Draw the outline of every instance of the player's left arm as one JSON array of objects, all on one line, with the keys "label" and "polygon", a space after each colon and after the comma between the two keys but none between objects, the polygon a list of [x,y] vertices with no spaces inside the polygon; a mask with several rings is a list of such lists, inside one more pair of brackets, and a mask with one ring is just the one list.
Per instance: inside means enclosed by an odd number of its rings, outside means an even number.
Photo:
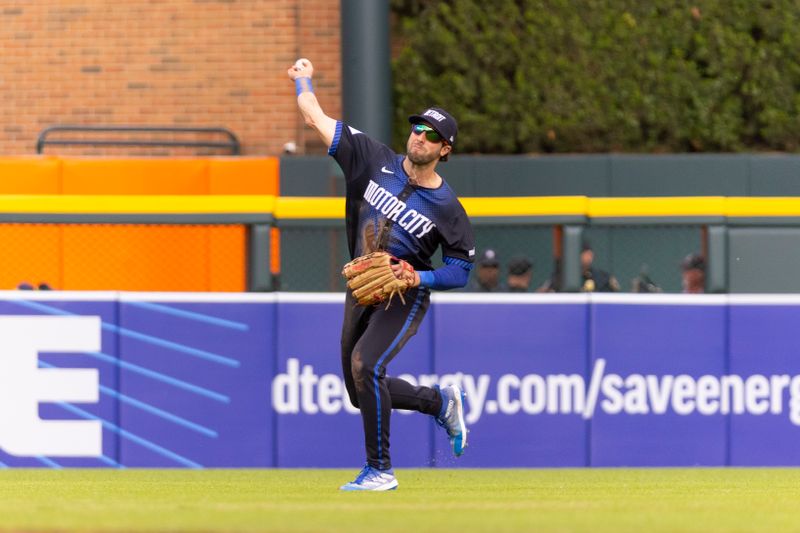
[{"label": "player's left arm", "polygon": [[440,268],[430,271],[414,270],[410,272],[402,265],[392,265],[392,269],[396,277],[400,279],[408,279],[411,287],[421,286],[437,290],[445,290],[463,287],[467,284],[469,277],[469,273],[472,268],[472,264],[468,262],[453,257],[445,256],[443,259],[445,264]]},{"label": "player's left arm", "polygon": [[474,237],[471,224],[466,214],[459,203],[454,216],[449,219],[453,222],[440,230],[443,238],[442,246],[444,266],[430,271],[417,271],[420,286],[426,287],[437,290],[457,289],[465,286],[469,279],[469,274],[472,269],[475,251]]},{"label": "player's left arm", "polygon": [[443,260],[445,264],[440,268],[430,271],[418,271],[419,281],[420,286],[426,287],[437,290],[446,290],[460,288],[465,286],[469,279],[469,274],[472,268],[472,264],[463,260],[448,256],[444,256]]}]

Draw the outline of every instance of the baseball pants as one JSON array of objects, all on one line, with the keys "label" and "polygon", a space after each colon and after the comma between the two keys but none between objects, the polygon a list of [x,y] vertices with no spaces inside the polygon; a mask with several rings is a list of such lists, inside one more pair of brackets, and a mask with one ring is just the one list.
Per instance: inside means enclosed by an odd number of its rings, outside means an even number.
[{"label": "baseball pants", "polygon": [[434,416],[438,415],[442,404],[439,392],[432,387],[416,387],[403,380],[385,375],[387,366],[417,330],[430,304],[430,293],[428,289],[414,288],[405,293],[405,304],[396,296],[387,310],[385,303],[369,307],[359,306],[348,290],[347,294],[341,340],[343,376],[351,403],[361,411],[368,464],[377,469],[391,469],[390,446],[390,418],[392,408],[417,411]]}]

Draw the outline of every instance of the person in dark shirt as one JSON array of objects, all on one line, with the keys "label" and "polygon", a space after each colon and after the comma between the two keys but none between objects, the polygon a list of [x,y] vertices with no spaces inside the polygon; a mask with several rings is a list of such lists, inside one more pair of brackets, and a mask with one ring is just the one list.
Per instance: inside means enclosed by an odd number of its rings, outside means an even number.
[{"label": "person in dark shirt", "polygon": [[486,249],[477,262],[477,267],[474,272],[474,276],[468,287],[471,292],[497,292],[502,290],[500,282],[500,264],[496,252],[492,249]]},{"label": "person in dark shirt", "polygon": [[686,256],[681,263],[681,270],[682,292],[689,294],[700,294],[705,292],[705,282],[706,262],[704,257],[699,254],[693,253]]},{"label": "person in dark shirt", "polygon": [[510,292],[529,292],[533,273],[533,264],[525,257],[513,257],[508,264],[508,269],[506,281],[506,289]]},{"label": "person in dark shirt", "polygon": [[[408,118],[411,128],[404,155],[399,154],[355,128],[327,116],[320,106],[312,88],[313,66],[307,59],[300,59],[286,72],[295,83],[299,110],[307,124],[315,130],[343,171],[346,183],[346,231],[351,259],[381,249],[408,263],[415,269],[412,286],[405,294],[405,302],[395,301],[389,306],[359,306],[349,290],[346,295],[341,342],[343,375],[350,401],[360,409],[363,423],[367,463],[353,481],[342,486],[342,490],[391,490],[397,488],[389,450],[390,420],[392,408],[418,411],[432,416],[446,430],[456,457],[462,454],[467,443],[467,432],[464,420],[464,396],[459,386],[435,387],[416,386],[386,374],[387,365],[416,332],[429,306],[431,289],[451,289],[465,286],[474,261],[475,247],[471,223],[454,192],[435,169],[439,161],[446,161],[456,143],[457,122],[442,108],[432,107]],[[441,247],[444,266],[432,269],[431,256]],[[403,276],[403,265],[393,266],[397,278]]]},{"label": "person in dark shirt", "polygon": [[[593,266],[594,254],[591,245],[588,241],[583,241],[580,257],[582,278],[580,291],[585,292],[618,292],[620,288],[619,284],[615,277],[607,272]],[[554,271],[549,279],[537,289],[537,292],[561,292],[563,280],[562,263],[560,259],[556,259],[555,264]]]},{"label": "person in dark shirt", "polygon": [[593,267],[594,255],[591,245],[588,241],[584,241],[582,245],[582,250],[580,258],[582,271],[582,285],[581,290],[584,292],[618,292],[620,289],[620,285],[614,276],[603,270]]}]

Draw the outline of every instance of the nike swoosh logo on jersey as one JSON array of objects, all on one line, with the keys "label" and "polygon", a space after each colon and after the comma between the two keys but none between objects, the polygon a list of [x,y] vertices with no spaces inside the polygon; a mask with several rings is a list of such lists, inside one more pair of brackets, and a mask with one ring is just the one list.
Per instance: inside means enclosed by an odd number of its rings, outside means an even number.
[{"label": "nike swoosh logo on jersey", "polygon": [[394,172],[389,170],[384,166],[381,169],[382,172],[388,174],[394,174]]}]

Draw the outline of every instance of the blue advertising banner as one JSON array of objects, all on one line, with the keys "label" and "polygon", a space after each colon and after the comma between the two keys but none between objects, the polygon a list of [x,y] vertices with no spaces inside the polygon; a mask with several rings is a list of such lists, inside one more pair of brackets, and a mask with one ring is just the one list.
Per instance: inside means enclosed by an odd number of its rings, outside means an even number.
[{"label": "blue advertising banner", "polygon": [[[3,403],[19,415],[23,408],[23,398],[35,392],[36,383],[47,374],[32,375],[10,365],[13,359],[19,359],[26,349],[32,349],[31,355],[38,354],[38,360],[32,359],[29,363],[43,373],[61,373],[46,386],[64,401],[38,397],[38,417],[46,421],[45,425],[63,424],[67,421],[95,425],[100,431],[96,436],[97,453],[91,452],[87,458],[69,442],[85,428],[67,423],[59,433],[40,433],[41,438],[53,447],[36,454],[37,442],[36,433],[30,429],[36,420],[3,420],[5,434],[23,437],[22,450],[12,443],[0,442],[0,464],[15,467],[118,467],[120,424],[117,406],[119,386],[117,370],[117,345],[113,328],[118,321],[118,306],[115,293],[22,293],[3,290],[0,294],[0,323],[13,320],[10,332],[3,327],[3,350],[0,359],[0,389],[3,396],[13,391],[14,397]],[[29,347],[20,347],[8,335],[29,330],[32,343]],[[64,326],[74,334],[80,334],[89,339],[90,349],[70,338],[70,331],[63,331],[53,320],[68,320]],[[69,396],[78,396],[82,393],[66,391],[59,381],[73,390],[82,389],[89,392],[87,402],[68,401]],[[98,318],[90,327],[95,333],[80,331],[81,324],[70,321],[87,317]],[[84,372],[88,369],[96,375],[83,384],[71,380],[75,371]],[[51,348],[45,347],[48,330],[52,332]]]},{"label": "blue advertising banner", "polygon": [[[800,436],[800,346],[793,329],[800,320],[800,297],[787,295],[738,295],[458,294],[438,293],[417,334],[388,366],[388,373],[418,385],[459,384],[467,394],[465,417],[470,430],[465,456],[453,458],[446,434],[428,415],[395,411],[391,418],[393,464],[398,467],[508,467],[800,465],[800,452],[794,444]],[[365,455],[360,411],[351,405],[343,382],[340,343],[344,298],[339,294],[233,294],[0,291],[0,467],[152,467],[183,468],[236,467],[361,467]]]},{"label": "blue advertising banner", "polygon": [[491,304],[482,296],[440,295],[434,308],[436,371],[443,381],[456,380],[467,393],[466,422],[472,429],[468,437],[468,451],[456,461],[450,453],[447,439],[440,434],[436,440],[436,465],[473,467],[550,466],[585,466],[587,462],[587,423],[581,415],[581,403],[588,358],[587,298],[581,295],[540,296],[534,305],[527,296],[504,295]]},{"label": "blue advertising banner", "polygon": [[587,389],[593,405],[591,433],[591,466],[647,466],[724,465],[726,460],[726,418],[719,410],[718,377],[726,371],[726,329],[727,309],[721,297],[694,300],[676,299],[684,305],[664,305],[670,301],[661,296],[656,301],[662,305],[653,305],[643,298],[640,302],[625,296],[596,295],[591,306],[591,348],[592,372]]},{"label": "blue advertising banner", "polygon": [[732,414],[730,445],[730,464],[740,466],[779,466],[800,464],[800,450],[797,445],[800,440],[800,342],[794,332],[800,322],[800,308],[797,297],[768,296],[731,296],[730,317],[730,370],[734,392],[729,409]]},{"label": "blue advertising banner", "polygon": [[117,330],[121,363],[120,414],[127,432],[136,438],[121,438],[120,461],[126,466],[159,467],[264,467],[273,465],[272,411],[269,405],[269,389],[275,357],[275,304],[270,301],[234,300],[229,297],[215,302],[210,294],[197,301],[186,301],[188,297],[133,295],[123,295],[120,308],[120,325]]}]

